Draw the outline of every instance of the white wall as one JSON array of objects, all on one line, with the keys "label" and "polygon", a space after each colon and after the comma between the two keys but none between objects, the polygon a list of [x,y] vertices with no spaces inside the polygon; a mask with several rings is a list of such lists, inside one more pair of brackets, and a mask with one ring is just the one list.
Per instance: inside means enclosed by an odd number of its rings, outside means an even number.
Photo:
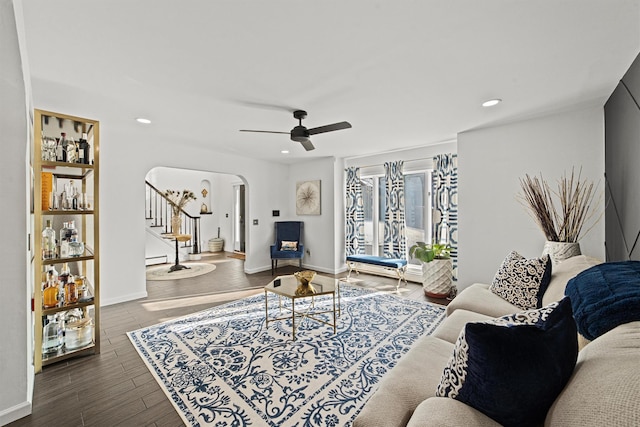
[{"label": "white wall", "polygon": [[[516,250],[526,257],[540,256],[545,240],[544,236],[514,196],[520,191],[519,177],[542,174],[553,186],[556,179],[566,172],[570,173],[572,167],[582,168],[582,176],[599,184],[599,191],[604,187],[604,134],[603,111],[601,107],[595,107],[458,134],[459,178],[459,265],[458,288],[463,289],[475,282],[490,283],[497,269],[509,251]],[[595,228],[580,242],[583,254],[604,259],[604,222],[602,218]],[[600,197],[597,209],[603,210],[604,197]]]},{"label": "white wall", "polygon": [[[281,212],[281,217],[272,218],[271,225],[275,221],[292,220],[304,222],[304,239],[305,251],[308,251],[303,260],[303,265],[307,268],[334,274],[334,257],[335,238],[334,231],[336,227],[334,212],[339,209],[343,209],[342,206],[336,206],[334,195],[335,178],[334,173],[336,162],[335,158],[330,157],[304,162],[298,162],[290,166],[288,184],[287,182],[288,210],[289,214]],[[297,181],[321,180],[321,215],[296,215],[296,199],[295,195]]]},{"label": "white wall", "polygon": [[2,63],[0,67],[0,128],[2,132],[3,165],[0,169],[0,191],[5,201],[1,216],[3,225],[3,243],[0,247],[0,270],[2,274],[2,297],[0,301],[0,357],[0,425],[4,425],[31,413],[33,379],[32,356],[32,332],[30,307],[31,293],[29,277],[30,256],[26,238],[29,231],[29,200],[30,176],[28,165],[30,130],[31,93],[28,82],[29,74],[24,47],[24,35],[22,24],[21,2],[9,0],[0,0],[0,56]]},{"label": "white wall", "polygon": [[[247,183],[247,211],[250,217],[260,219],[260,225],[248,227],[247,242],[247,257],[244,270],[249,273],[270,269],[270,259],[268,251],[271,235],[271,228],[267,223],[271,213],[270,208],[274,203],[284,205],[285,199],[281,190],[286,186],[286,166],[222,153],[216,153],[184,143],[177,148],[172,140],[153,140],[154,151],[149,151],[144,144],[131,143],[145,139],[144,128],[136,135],[120,133],[106,123],[101,123],[101,169],[100,184],[101,207],[100,218],[101,246],[101,299],[103,306],[146,296],[144,254],[146,233],[144,220],[145,178],[148,171],[158,166],[240,175]],[[130,215],[130,212],[140,212],[140,215]],[[128,156],[121,156],[124,151]]]}]

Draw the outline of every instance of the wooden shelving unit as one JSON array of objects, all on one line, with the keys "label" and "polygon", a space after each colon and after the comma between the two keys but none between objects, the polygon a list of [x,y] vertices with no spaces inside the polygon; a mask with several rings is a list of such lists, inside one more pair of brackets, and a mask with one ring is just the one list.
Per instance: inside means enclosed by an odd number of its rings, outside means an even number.
[{"label": "wooden shelving unit", "polygon": [[[35,372],[40,372],[43,366],[73,357],[100,353],[100,333],[99,202],[99,122],[95,120],[35,109],[34,114],[34,142],[32,163],[33,175],[33,200],[32,205],[33,229],[33,290],[34,332],[34,364]],[[63,316],[72,310],[92,319],[93,335],[90,344],[70,349],[64,345],[55,352],[43,352],[43,328],[52,316]],[[69,266],[72,275],[83,277],[85,286],[88,291],[84,298],[69,304],[59,303],[56,307],[45,308],[43,304],[43,286],[46,280],[46,272],[53,267],[59,271],[65,263]],[[58,240],[63,222],[74,221],[77,226],[79,241],[85,244],[84,252],[78,256],[70,256],[60,257],[59,245],[54,258],[44,260],[41,236],[47,221],[51,221]],[[85,134],[90,145],[89,156],[85,163],[74,163],[52,160],[45,145],[45,139],[50,143],[61,136],[62,132],[77,141]],[[52,201],[54,197],[59,197],[63,187],[72,180],[79,185],[79,191],[88,204],[74,209],[54,209]],[[43,173],[52,174],[52,185],[48,195],[43,190]]]}]

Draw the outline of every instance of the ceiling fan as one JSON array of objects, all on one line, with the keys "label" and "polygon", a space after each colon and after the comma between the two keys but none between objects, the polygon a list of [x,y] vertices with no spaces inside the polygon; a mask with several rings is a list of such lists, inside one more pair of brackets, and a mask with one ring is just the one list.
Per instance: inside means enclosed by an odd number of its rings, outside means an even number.
[{"label": "ceiling fan", "polygon": [[351,128],[351,124],[345,121],[309,129],[302,125],[302,120],[306,118],[308,112],[301,110],[297,110],[293,112],[294,118],[299,120],[299,125],[294,127],[290,132],[270,131],[240,129],[241,132],[275,133],[280,134],[290,134],[291,140],[301,143],[305,150],[309,151],[315,149],[309,137],[312,135],[339,130]]}]

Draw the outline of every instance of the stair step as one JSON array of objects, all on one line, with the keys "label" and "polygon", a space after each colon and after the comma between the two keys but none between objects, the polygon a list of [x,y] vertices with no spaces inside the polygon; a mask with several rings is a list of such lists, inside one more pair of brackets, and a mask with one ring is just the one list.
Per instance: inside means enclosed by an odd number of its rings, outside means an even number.
[{"label": "stair step", "polygon": [[145,266],[155,265],[168,263],[168,256],[166,255],[157,255],[159,256],[154,256],[146,257],[145,260]]}]

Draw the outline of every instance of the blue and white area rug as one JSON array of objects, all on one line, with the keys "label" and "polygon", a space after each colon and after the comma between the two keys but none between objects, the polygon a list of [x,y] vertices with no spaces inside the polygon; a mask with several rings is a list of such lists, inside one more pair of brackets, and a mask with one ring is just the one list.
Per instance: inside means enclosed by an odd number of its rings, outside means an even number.
[{"label": "blue and white area rug", "polygon": [[[342,312],[338,319],[337,334],[332,333],[334,328],[306,318],[297,330],[296,341],[292,341],[290,320],[271,321],[265,329],[265,295],[260,294],[181,318],[128,333],[129,338],[186,423],[193,426],[348,426],[377,387],[380,380],[411,347],[418,338],[431,333],[444,317],[444,307],[402,298],[394,295],[343,285],[341,291]],[[333,303],[329,296],[315,297],[315,311],[325,310]],[[279,317],[277,296],[269,293],[269,318]]]}]

